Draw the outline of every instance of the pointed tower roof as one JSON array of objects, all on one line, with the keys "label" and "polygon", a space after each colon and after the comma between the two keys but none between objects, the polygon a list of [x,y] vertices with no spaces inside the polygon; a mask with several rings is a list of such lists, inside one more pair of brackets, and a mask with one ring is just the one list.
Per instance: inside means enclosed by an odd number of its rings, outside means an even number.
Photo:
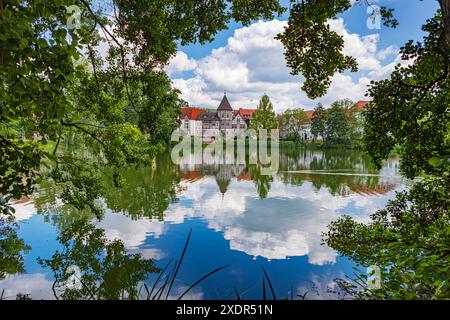
[{"label": "pointed tower roof", "polygon": [[220,111],[233,111],[233,110],[227,98],[226,94],[225,94],[217,110]]},{"label": "pointed tower roof", "polygon": [[219,189],[222,195],[226,195],[225,194],[227,191],[231,181],[228,179],[221,179],[216,177],[216,182],[219,187]]}]

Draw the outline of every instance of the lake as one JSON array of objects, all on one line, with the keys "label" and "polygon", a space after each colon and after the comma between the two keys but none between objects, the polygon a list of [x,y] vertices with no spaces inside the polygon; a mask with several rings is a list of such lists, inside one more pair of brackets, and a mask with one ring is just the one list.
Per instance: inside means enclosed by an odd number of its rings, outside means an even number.
[{"label": "lake", "polygon": [[[116,189],[111,181],[106,181],[110,187],[104,197],[98,201],[104,212],[102,216],[97,217],[87,210],[78,211],[61,205],[52,186],[43,182],[32,201],[22,201],[15,204],[17,225],[15,236],[30,247],[23,255],[23,269],[0,266],[0,293],[4,290],[3,297],[10,299],[19,293],[28,295],[34,299],[53,299],[68,287],[55,282],[67,266],[77,265],[82,271],[90,267],[94,284],[109,277],[109,285],[104,287],[105,297],[123,283],[117,280],[125,273],[126,285],[133,286],[144,277],[147,287],[139,286],[140,295],[151,288],[158,276],[132,258],[138,253],[144,258],[154,260],[153,267],[163,268],[171,261],[165,273],[172,273],[174,263],[179,259],[190,231],[191,237],[168,298],[177,298],[194,282],[211,271],[225,265],[230,266],[213,274],[191,290],[183,298],[192,299],[262,299],[264,286],[269,291],[263,268],[267,273],[277,298],[292,298],[321,299],[340,298],[334,280],[352,276],[355,263],[322,244],[322,233],[327,231],[327,224],[344,215],[350,215],[358,221],[368,221],[370,215],[394,198],[395,192],[406,188],[408,182],[399,175],[399,159],[390,158],[381,170],[375,170],[362,152],[351,150],[314,150],[299,148],[281,148],[278,172],[270,176],[262,175],[257,165],[201,165],[174,165],[169,154],[162,154],[149,168],[132,168],[122,171],[121,187]],[[71,239],[72,234],[78,234],[78,242]],[[111,176],[105,168],[105,179]],[[62,232],[70,227],[73,233]],[[83,225],[78,221],[89,221]]]}]

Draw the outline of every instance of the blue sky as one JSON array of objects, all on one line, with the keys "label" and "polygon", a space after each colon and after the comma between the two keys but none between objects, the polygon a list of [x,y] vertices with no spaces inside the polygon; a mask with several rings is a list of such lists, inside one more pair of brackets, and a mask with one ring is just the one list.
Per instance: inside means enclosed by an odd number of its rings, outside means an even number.
[{"label": "blue sky", "polygon": [[355,5],[331,24],[333,29],[344,36],[346,43],[346,53],[355,56],[360,64],[360,71],[354,74],[348,73],[336,76],[328,94],[320,99],[310,101],[300,89],[302,78],[290,76],[282,54],[284,48],[272,38],[283,28],[288,17],[288,13],[271,21],[258,21],[247,27],[232,21],[228,29],[219,33],[214,41],[205,45],[195,44],[179,48],[179,53],[168,67],[169,74],[177,88],[181,90],[183,98],[189,102],[191,106],[215,108],[220,101],[225,90],[233,107],[255,108],[261,95],[266,93],[272,98],[276,111],[281,112],[287,108],[298,107],[309,109],[319,102],[329,105],[337,99],[348,98],[356,101],[364,98],[366,86],[370,80],[377,80],[388,77],[395,64],[401,62],[398,55],[398,50],[408,39],[421,40],[423,36],[421,25],[429,18],[433,16],[438,8],[438,2],[434,0],[381,0],[373,2],[379,6],[384,5],[395,9],[395,16],[400,24],[395,30],[382,26],[380,30],[367,28],[368,13],[366,5]]},{"label": "blue sky", "polygon": [[[437,1],[433,0],[427,0],[423,1],[417,0],[383,0],[375,3],[380,6],[385,6],[395,9],[395,16],[400,24],[396,29],[392,29],[384,27],[377,31],[381,37],[380,47],[385,47],[395,44],[399,46],[403,43],[410,39],[416,40],[420,40],[423,35],[420,29],[421,25],[429,18],[434,15],[439,6]],[[233,35],[235,29],[243,28],[242,24],[233,21],[228,25],[229,29],[221,32],[217,35],[215,41],[204,45],[197,44],[181,47],[179,48],[191,57],[197,59],[202,58],[209,54],[212,49],[226,45],[228,38]],[[366,22],[368,15],[366,12],[367,5],[355,5],[353,8],[340,16],[344,18],[347,28],[351,32],[355,32],[361,35],[366,35],[374,32],[366,27]],[[289,15],[287,11],[279,20],[287,20]],[[285,7],[289,1],[282,1]]]}]

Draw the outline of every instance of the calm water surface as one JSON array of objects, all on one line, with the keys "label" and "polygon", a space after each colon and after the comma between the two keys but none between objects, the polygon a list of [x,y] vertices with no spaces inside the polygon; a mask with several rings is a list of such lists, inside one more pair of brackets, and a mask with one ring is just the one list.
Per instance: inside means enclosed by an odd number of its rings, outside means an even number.
[{"label": "calm water surface", "polygon": [[[103,230],[106,240],[122,240],[126,254],[140,253],[145,258],[155,260],[155,265],[162,268],[170,259],[179,257],[188,234],[192,230],[191,240],[170,297],[175,297],[201,276],[222,265],[232,265],[215,274],[193,290],[186,298],[197,299],[234,299],[236,289],[244,299],[262,299],[262,274],[260,263],[267,270],[278,298],[308,292],[306,299],[333,298],[334,279],[353,275],[354,263],[322,244],[322,233],[327,231],[327,224],[345,214],[350,215],[359,221],[367,221],[370,214],[385,206],[398,190],[405,188],[407,182],[399,176],[397,159],[388,160],[381,171],[374,170],[366,156],[358,151],[287,149],[280,152],[280,171],[274,176],[262,176],[255,165],[173,165],[168,154],[161,156],[151,168],[130,169],[123,172],[123,185],[121,189],[111,187],[101,204],[105,209],[105,215],[99,220],[90,213],[59,207],[52,188],[44,185],[35,197],[35,201],[16,204],[18,226],[17,235],[31,248],[24,256],[24,272],[11,275],[6,272],[0,283],[0,292],[4,289],[4,297],[14,297],[17,293],[28,294],[33,298],[54,298],[52,287],[57,271],[38,262],[39,258],[50,259],[57,252],[67,252],[67,243],[57,238],[65,228],[75,223],[81,217],[86,216],[95,230]],[[72,248],[70,259],[78,261],[76,256],[86,254],[80,251],[95,247],[94,243],[83,248]],[[149,285],[156,279],[156,273],[146,280]]]}]

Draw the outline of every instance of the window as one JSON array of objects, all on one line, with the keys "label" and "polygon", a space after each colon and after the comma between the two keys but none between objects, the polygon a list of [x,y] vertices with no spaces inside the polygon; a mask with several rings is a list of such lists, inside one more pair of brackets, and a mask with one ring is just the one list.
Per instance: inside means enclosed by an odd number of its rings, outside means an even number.
[{"label": "window", "polygon": [[238,116],[237,121],[238,125],[240,122],[240,118]]},{"label": "window", "polygon": [[189,120],[187,119],[185,119],[185,124],[184,122],[185,129],[189,129]]}]

